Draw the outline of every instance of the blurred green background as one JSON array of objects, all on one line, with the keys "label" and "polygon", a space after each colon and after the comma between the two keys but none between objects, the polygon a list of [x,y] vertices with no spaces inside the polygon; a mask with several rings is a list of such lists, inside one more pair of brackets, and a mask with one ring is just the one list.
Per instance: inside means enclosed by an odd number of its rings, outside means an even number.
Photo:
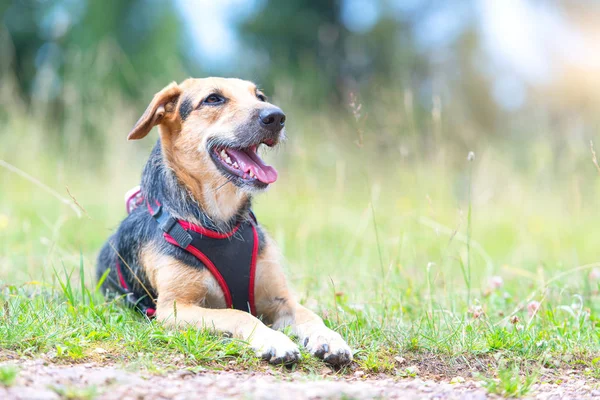
[{"label": "blurred green background", "polygon": [[[127,143],[126,135],[153,95],[170,81],[212,75],[241,77],[257,82],[288,115],[287,142],[266,157],[280,170],[280,180],[255,202],[257,214],[283,248],[290,277],[304,298],[328,297],[332,290],[357,305],[391,300],[403,312],[431,297],[444,306],[455,307],[457,293],[464,302],[485,295],[490,277],[501,275],[515,298],[523,300],[558,274],[575,270],[556,281],[558,301],[570,304],[572,294],[583,294],[585,305],[596,308],[598,287],[593,268],[576,268],[599,260],[598,197],[600,193],[600,171],[592,161],[591,140],[600,144],[598,108],[600,101],[600,4],[593,2],[398,0],[174,1],[140,0],[0,0],[0,281],[19,283],[54,280],[54,269],[78,267],[80,254],[90,275],[100,246],[124,216],[123,193],[136,184],[154,139]],[[84,210],[78,218],[71,195]],[[426,287],[428,272],[436,291]],[[419,290],[430,290],[425,297],[414,297]]]}]

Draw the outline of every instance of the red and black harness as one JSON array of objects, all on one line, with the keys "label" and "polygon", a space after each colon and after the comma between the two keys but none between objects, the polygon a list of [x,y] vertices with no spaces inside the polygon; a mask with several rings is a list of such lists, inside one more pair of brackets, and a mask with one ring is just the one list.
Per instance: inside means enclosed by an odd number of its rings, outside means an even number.
[{"label": "red and black harness", "polygon": [[[251,212],[252,219],[238,223],[231,231],[223,233],[173,218],[157,200],[154,207],[146,200],[147,209],[163,233],[163,237],[167,242],[184,250],[196,257],[212,274],[222,289],[227,307],[249,312],[256,316],[254,296],[254,286],[255,274],[259,245],[259,237],[254,216]],[[126,298],[129,302],[133,302],[135,307],[150,317],[154,317],[155,311],[154,307],[147,306],[148,302],[140,302],[134,295],[124,276],[119,260],[117,260],[116,269],[121,287],[127,293]]]}]

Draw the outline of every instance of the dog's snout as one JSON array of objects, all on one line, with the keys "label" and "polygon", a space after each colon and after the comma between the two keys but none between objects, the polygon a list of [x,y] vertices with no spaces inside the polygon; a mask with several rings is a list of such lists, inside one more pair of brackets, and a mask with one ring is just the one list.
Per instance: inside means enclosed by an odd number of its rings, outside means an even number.
[{"label": "dog's snout", "polygon": [[285,124],[286,117],[282,110],[278,108],[268,108],[260,111],[259,116],[260,123],[265,127],[271,130],[279,130],[283,128]]}]

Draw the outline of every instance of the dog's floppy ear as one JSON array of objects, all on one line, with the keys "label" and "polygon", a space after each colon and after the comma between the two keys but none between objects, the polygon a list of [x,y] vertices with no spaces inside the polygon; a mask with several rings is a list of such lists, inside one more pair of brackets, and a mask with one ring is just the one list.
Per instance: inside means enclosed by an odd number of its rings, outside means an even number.
[{"label": "dog's floppy ear", "polygon": [[137,122],[131,131],[128,136],[128,140],[136,140],[145,137],[155,125],[160,124],[168,114],[173,114],[175,110],[177,101],[181,93],[181,89],[176,82],[173,82],[156,94],[144,113]]}]

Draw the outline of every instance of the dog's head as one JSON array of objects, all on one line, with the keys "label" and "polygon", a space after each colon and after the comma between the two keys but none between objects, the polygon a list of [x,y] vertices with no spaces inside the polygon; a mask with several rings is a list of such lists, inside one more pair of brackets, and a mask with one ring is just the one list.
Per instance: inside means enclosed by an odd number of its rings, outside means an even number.
[{"label": "dog's head", "polygon": [[167,157],[174,168],[183,170],[188,174],[200,180],[210,179],[220,184],[229,182],[246,191],[254,191],[266,188],[278,178],[276,170],[262,161],[257,152],[262,145],[272,147],[279,143],[284,135],[285,116],[281,109],[269,103],[266,97],[253,83],[237,79],[213,78],[189,79],[180,84],[172,83],[156,94],[144,113],[129,134],[128,139],[140,139],[146,136],[154,125],[160,125],[161,140]]}]

